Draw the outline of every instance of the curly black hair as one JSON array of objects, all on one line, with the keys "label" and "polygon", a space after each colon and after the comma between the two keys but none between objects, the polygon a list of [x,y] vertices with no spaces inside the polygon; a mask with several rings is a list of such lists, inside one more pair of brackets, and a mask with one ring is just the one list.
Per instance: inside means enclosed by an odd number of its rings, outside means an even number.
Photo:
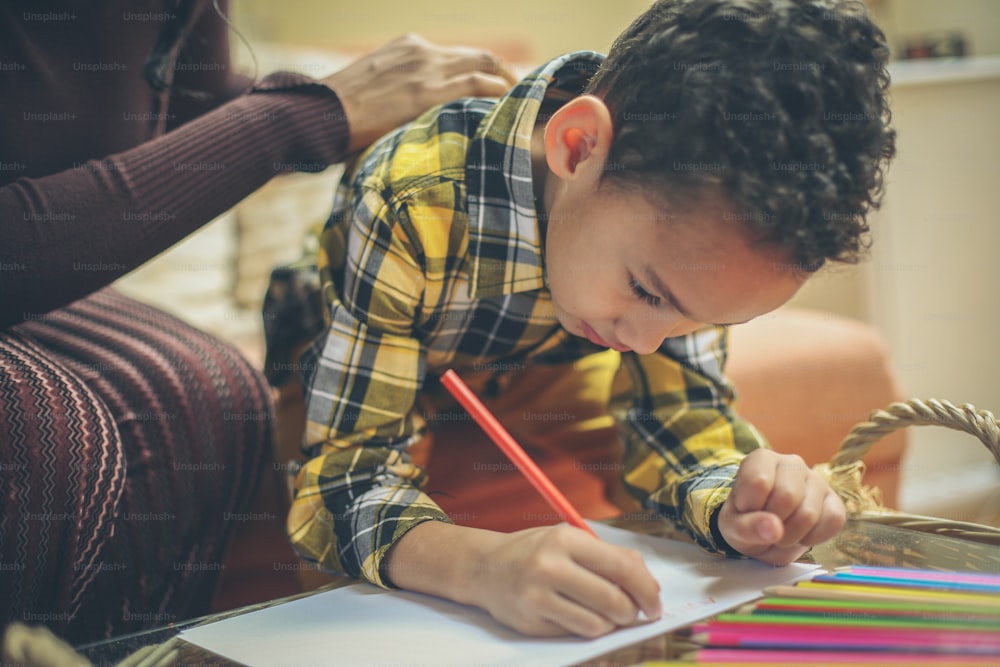
[{"label": "curly black hair", "polygon": [[880,204],[884,171],[895,152],[895,133],[890,127],[886,39],[861,2],[854,0],[659,0],[617,38],[606,60],[584,90],[602,98],[613,116],[615,136],[602,181],[623,187],[639,187],[684,202],[719,188],[743,212],[740,217],[763,237],[790,250],[798,267],[812,273],[827,260],[856,263],[868,245],[866,215]]}]

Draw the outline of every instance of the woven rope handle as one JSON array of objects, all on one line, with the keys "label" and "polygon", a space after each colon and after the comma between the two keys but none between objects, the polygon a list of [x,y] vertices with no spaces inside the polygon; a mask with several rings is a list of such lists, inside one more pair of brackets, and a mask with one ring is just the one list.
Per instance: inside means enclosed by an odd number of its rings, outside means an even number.
[{"label": "woven rope handle", "polygon": [[829,463],[815,466],[828,480],[834,489],[845,503],[850,515],[881,507],[878,491],[861,485],[861,478],[864,468],[861,460],[875,442],[887,434],[902,428],[919,425],[935,425],[948,427],[974,435],[982,441],[1000,464],[1000,426],[992,413],[967,404],[956,406],[947,401],[934,399],[909,399],[872,412],[867,421],[856,425],[842,442],[838,451]]}]

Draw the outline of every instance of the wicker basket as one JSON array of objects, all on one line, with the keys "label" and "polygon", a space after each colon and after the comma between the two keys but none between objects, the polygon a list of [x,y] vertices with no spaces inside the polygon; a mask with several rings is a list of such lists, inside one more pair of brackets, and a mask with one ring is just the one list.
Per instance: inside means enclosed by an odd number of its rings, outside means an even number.
[{"label": "wicker basket", "polygon": [[[861,482],[864,466],[861,460],[874,443],[886,434],[904,427],[920,425],[940,425],[969,433],[980,439],[1000,463],[1000,427],[992,413],[967,404],[957,407],[947,401],[910,399],[873,412],[867,421],[857,424],[843,441],[838,451],[829,463],[819,464],[814,468],[824,475],[844,502],[851,519],[897,526],[917,531],[1000,547],[1000,528],[904,513],[887,509],[881,505],[878,490],[863,486]],[[1000,560],[1000,549],[996,556]]]}]

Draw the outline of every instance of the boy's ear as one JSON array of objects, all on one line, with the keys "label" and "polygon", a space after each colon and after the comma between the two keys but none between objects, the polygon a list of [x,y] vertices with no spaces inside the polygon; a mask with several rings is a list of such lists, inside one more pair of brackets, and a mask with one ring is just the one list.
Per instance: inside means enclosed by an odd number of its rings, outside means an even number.
[{"label": "boy's ear", "polygon": [[611,147],[613,135],[613,122],[608,108],[601,99],[592,95],[582,95],[567,102],[554,113],[546,125],[544,138],[547,164],[552,173],[562,179],[572,179],[584,165],[602,167]]}]

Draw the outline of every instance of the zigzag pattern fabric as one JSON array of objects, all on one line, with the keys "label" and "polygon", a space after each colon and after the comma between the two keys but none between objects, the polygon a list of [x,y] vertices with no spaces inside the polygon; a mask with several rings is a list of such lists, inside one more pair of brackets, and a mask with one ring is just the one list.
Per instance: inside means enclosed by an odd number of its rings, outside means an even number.
[{"label": "zigzag pattern fabric", "polygon": [[270,448],[273,407],[265,379],[243,357],[220,341],[163,312],[141,304],[108,289],[0,333],[0,623],[17,619],[46,626],[77,644],[208,613],[233,524],[247,507]]}]

